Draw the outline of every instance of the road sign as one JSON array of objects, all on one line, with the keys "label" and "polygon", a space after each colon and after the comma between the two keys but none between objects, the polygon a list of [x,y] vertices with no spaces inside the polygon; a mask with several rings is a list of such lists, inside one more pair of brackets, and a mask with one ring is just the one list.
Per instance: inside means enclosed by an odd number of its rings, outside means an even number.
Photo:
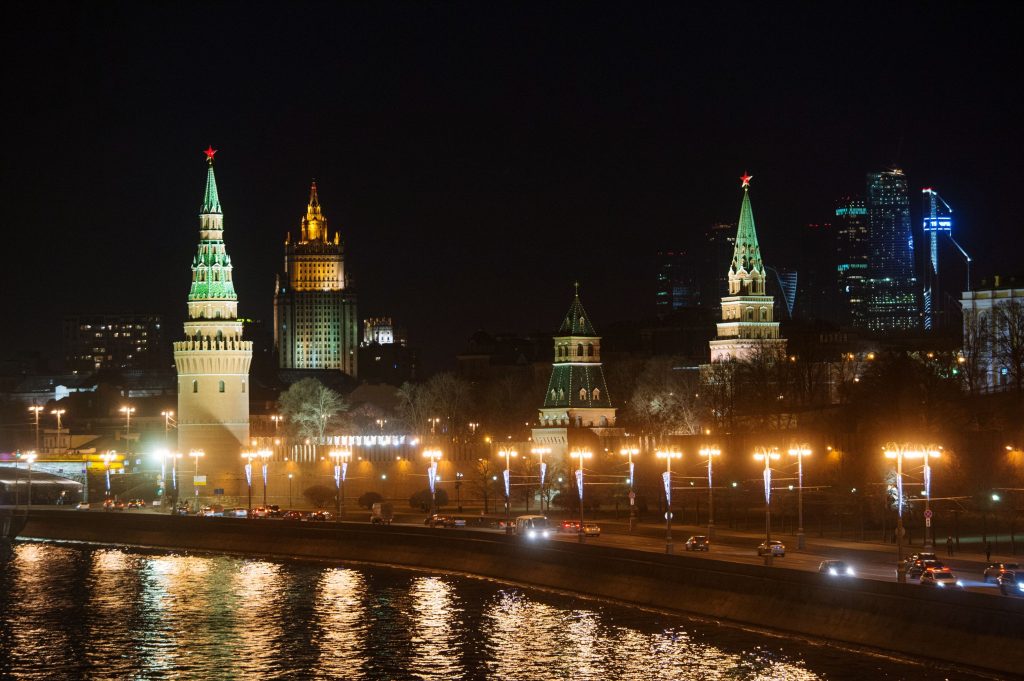
[{"label": "road sign", "polygon": [[926,517],[925,521],[926,525],[926,527],[931,527],[931,519],[930,517]]},{"label": "road sign", "polygon": [[193,482],[194,486],[206,486],[207,482],[207,479],[205,475],[200,476],[195,474],[193,477]]},{"label": "road sign", "polygon": [[933,517],[933,513],[931,509],[926,509],[924,512],[924,516],[926,519],[930,519]]}]

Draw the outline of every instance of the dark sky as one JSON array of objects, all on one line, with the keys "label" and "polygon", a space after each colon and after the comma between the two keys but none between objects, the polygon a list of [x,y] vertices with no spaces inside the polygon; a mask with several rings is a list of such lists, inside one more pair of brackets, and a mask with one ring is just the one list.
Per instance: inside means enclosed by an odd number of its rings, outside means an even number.
[{"label": "dark sky", "polygon": [[23,3],[3,21],[4,117],[1,216],[7,246],[0,281],[8,313],[0,357],[25,349],[58,349],[61,316],[92,311],[151,311],[166,314],[176,337],[185,306],[208,143],[219,149],[216,168],[242,315],[268,318],[285,231],[297,229],[314,176],[331,228],[341,228],[360,295],[360,316],[393,315],[434,363],[453,356],[473,330],[550,330],[558,324],[579,278],[585,304],[598,325],[636,316],[649,305],[646,267],[654,250],[689,246],[713,220],[736,220],[741,196],[738,175],[752,172],[752,199],[765,258],[778,264],[800,263],[799,227],[825,219],[838,195],[863,192],[864,173],[898,163],[909,173],[914,211],[921,186],[935,186],[956,210],[959,237],[980,263],[979,272],[1021,270],[1014,245],[1022,234],[1016,202],[1021,145],[1021,6],[974,3],[706,3],[481,3],[139,3]]}]

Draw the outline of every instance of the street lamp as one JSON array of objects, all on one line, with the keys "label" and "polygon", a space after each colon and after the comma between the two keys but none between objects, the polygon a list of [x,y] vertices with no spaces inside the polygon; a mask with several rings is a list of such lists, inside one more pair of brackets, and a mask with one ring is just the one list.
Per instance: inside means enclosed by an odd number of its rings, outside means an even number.
[{"label": "street lamp", "polygon": [[547,465],[544,460],[544,456],[551,453],[551,449],[546,447],[531,448],[531,453],[539,457],[539,473],[541,497],[541,511],[544,512],[544,503],[546,496],[545,489],[546,469]]},{"label": "street lamp", "polygon": [[36,451],[40,451],[40,412],[44,410],[44,407],[39,405],[29,406],[28,410],[34,414],[35,430],[35,443]]},{"label": "street lamp", "polygon": [[284,420],[284,417],[280,415],[275,414],[270,417],[274,424],[275,436],[278,431],[279,423]]},{"label": "street lamp", "polygon": [[797,544],[798,551],[805,549],[805,537],[803,521],[803,513],[802,492],[803,488],[802,467],[803,457],[811,455],[812,451],[808,444],[800,444],[794,446],[788,450],[788,455],[797,457],[798,465],[798,521]]},{"label": "street lamp", "polygon": [[289,482],[289,508],[291,508],[293,504],[292,490],[292,486],[293,474],[289,473],[287,477]]},{"label": "street lamp", "polygon": [[[347,471],[348,463],[352,455],[351,450],[331,450],[328,455],[335,461],[334,475],[336,486],[336,520],[340,522],[344,507],[344,485],[347,475]],[[289,474],[289,482],[291,479],[291,474]]]},{"label": "street lamp", "polygon": [[198,513],[199,509],[199,502],[198,465],[199,461],[206,453],[202,450],[192,450],[189,454],[190,457],[194,458],[195,464],[193,482],[195,501],[195,508]]},{"label": "street lamp", "polygon": [[431,505],[430,514],[433,515],[436,511],[436,495],[435,491],[437,472],[438,461],[442,456],[441,449],[431,448],[423,451],[423,456],[429,459],[429,464],[427,473],[429,486],[431,494]]},{"label": "street lamp", "polygon": [[584,491],[584,473],[583,460],[592,458],[592,452],[584,449],[577,449],[570,452],[570,457],[579,460],[579,467],[575,472],[578,492],[579,504],[579,522],[578,541],[583,544],[585,541],[583,501]]},{"label": "street lamp", "polygon": [[171,410],[166,410],[161,412],[161,416],[163,416],[165,420],[165,444],[169,444],[169,429],[170,431],[175,412]]},{"label": "street lamp", "polygon": [[258,457],[258,453],[250,451],[241,453],[241,457],[247,461],[244,468],[248,491],[248,502],[247,519],[251,519],[253,516],[252,501],[252,460]]},{"label": "street lamp", "polygon": [[137,410],[133,407],[129,406],[123,406],[118,410],[126,416],[126,431],[125,435],[126,443],[126,451],[130,453],[131,449],[130,444],[130,421],[131,415]]},{"label": "street lamp", "polygon": [[111,462],[116,459],[116,453],[112,451],[107,451],[100,455],[100,459],[103,461],[105,470],[106,493],[106,497],[109,498],[111,493],[110,466]]},{"label": "street lamp", "polygon": [[257,455],[261,458],[262,464],[263,492],[263,506],[265,510],[267,507],[267,495],[268,473],[268,468],[269,460],[272,456],[272,451],[264,449],[257,452]]},{"label": "street lamp", "polygon": [[771,461],[779,459],[780,455],[775,448],[758,447],[753,456],[755,460],[764,461],[764,470],[763,474],[764,484],[765,508],[765,529],[766,533],[765,546],[766,550],[765,557],[765,565],[772,565],[771,530],[770,499],[771,497]]},{"label": "street lamp", "polygon": [[674,549],[671,530],[672,526],[671,495],[671,463],[672,459],[681,459],[683,453],[673,450],[655,452],[658,458],[664,458],[666,462],[666,471],[662,474],[666,498],[666,510],[665,514],[666,524],[666,554],[672,554]]},{"label": "street lamp", "polygon": [[455,486],[457,498],[457,509],[459,513],[463,513],[463,508],[461,502],[461,487],[464,476],[463,472],[455,472]]},{"label": "street lamp", "polygon": [[66,413],[66,409],[53,409],[50,413],[56,416],[57,428],[57,434],[56,438],[55,449],[59,450],[62,442],[62,416]]},{"label": "street lamp", "polygon": [[499,456],[503,456],[506,461],[506,467],[503,473],[505,497],[505,526],[506,534],[511,534],[512,530],[510,522],[510,459],[518,456],[517,451],[509,447],[502,447],[499,451]]},{"label": "street lamp", "polygon": [[636,447],[625,447],[620,450],[620,455],[628,456],[629,478],[629,486],[630,490],[629,495],[630,508],[629,521],[629,532],[633,533],[635,529],[637,512],[635,502],[635,488],[634,481],[635,465],[633,461],[633,456],[639,454],[640,450]]},{"label": "street lamp", "polygon": [[707,458],[708,496],[708,539],[714,538],[713,499],[713,461],[714,457],[722,455],[720,449],[716,446],[705,446],[698,451],[699,455]]},{"label": "street lamp", "polygon": [[436,429],[436,425],[439,423],[440,419],[436,417],[427,419],[431,426],[431,435],[435,434]]},{"label": "street lamp", "polygon": [[937,458],[942,455],[938,447],[907,444],[890,443],[885,446],[885,458],[896,459],[897,469],[897,552],[897,575],[899,583],[906,583],[906,567],[903,562],[903,539],[905,535],[905,530],[903,526],[903,507],[904,503],[903,486],[903,458],[924,458],[924,489],[926,505],[925,518],[926,516],[925,545],[929,545],[928,530],[931,524],[930,498],[931,494],[931,469],[929,463],[929,458]]},{"label": "street lamp", "polygon": [[929,445],[920,450],[924,461],[924,481],[925,503],[925,547],[932,547],[934,544],[934,530],[931,525],[932,516],[932,512],[930,508],[931,490],[931,467],[929,463],[929,458],[939,458],[941,455],[941,447]]},{"label": "street lamp", "polygon": [[28,476],[28,499],[27,504],[29,508],[32,506],[32,465],[37,457],[37,453],[34,451],[30,451],[23,455],[23,459],[27,462]]}]

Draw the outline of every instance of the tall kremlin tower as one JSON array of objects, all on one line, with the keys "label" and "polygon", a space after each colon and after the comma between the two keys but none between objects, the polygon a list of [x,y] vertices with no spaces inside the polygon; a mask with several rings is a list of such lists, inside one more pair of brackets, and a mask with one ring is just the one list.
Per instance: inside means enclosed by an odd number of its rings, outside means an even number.
[{"label": "tall kremlin tower", "polygon": [[[240,451],[249,438],[249,370],[252,357],[252,342],[242,340],[242,324],[237,315],[237,297],[233,284],[233,268],[223,240],[223,218],[213,167],[215,150],[210,147],[205,151],[207,158],[206,186],[200,216],[199,248],[192,262],[192,281],[188,299],[188,318],[184,325],[184,340],[173,343],[174,358],[178,376],[178,446],[183,458],[179,465],[181,498],[191,493],[194,498],[217,493],[238,497],[245,483],[241,478]],[[189,473],[194,464],[198,464],[198,475],[191,486]],[[202,451],[202,456],[189,456]]]}]

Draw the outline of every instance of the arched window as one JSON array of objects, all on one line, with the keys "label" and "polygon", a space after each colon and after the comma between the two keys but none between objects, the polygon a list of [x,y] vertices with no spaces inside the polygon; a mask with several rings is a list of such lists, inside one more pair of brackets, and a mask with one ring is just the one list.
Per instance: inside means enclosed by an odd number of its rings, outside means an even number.
[{"label": "arched window", "polygon": [[587,392],[585,388],[580,388],[579,399],[584,402],[587,398]]},{"label": "arched window", "polygon": [[592,392],[592,399],[596,401],[600,399],[600,395],[601,393],[599,388],[595,388]]},{"label": "arched window", "polygon": [[193,379],[192,384],[192,392],[197,394],[198,390],[198,381]]},{"label": "arched window", "polygon": [[594,355],[594,348],[593,344],[588,344],[587,349],[587,356],[589,357],[593,357]]},{"label": "arched window", "polygon": [[218,384],[218,388],[220,393],[224,393],[225,391],[225,383],[222,379]]},{"label": "arched window", "polygon": [[579,357],[583,357],[584,355],[584,348],[582,343],[579,343],[577,347],[577,356]]},{"label": "arched window", "polygon": [[761,308],[760,309],[760,320],[763,322],[767,321],[768,316],[767,309],[768,308],[763,307]]},{"label": "arched window", "polygon": [[746,313],[747,321],[753,321],[754,317],[754,313],[753,308],[748,308],[746,309]]}]

